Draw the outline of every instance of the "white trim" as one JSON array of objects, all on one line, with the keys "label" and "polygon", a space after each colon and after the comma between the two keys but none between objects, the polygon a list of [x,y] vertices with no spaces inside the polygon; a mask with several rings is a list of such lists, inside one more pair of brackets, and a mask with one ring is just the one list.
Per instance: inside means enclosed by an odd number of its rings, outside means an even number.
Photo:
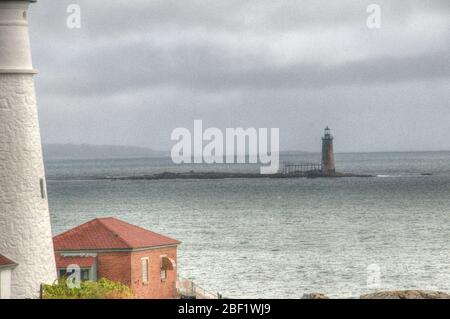
[{"label": "white trim", "polygon": [[2,20],[4,21],[0,22],[0,26],[19,26],[28,27],[28,25],[29,25],[27,21],[9,20]]},{"label": "white trim", "polygon": [[39,73],[37,69],[10,69],[0,68],[0,74],[37,74]]},{"label": "white trim", "polygon": [[81,257],[85,258],[92,257],[97,257],[98,254],[96,253],[60,253],[58,254],[62,257]]},{"label": "white trim", "polygon": [[[149,257],[142,257],[141,260],[141,277],[143,284],[148,284],[149,282]],[[146,261],[146,265],[145,263],[146,269],[146,273],[144,273],[144,261]]]},{"label": "white trim", "polygon": [[55,250],[56,253],[81,253],[79,254],[86,253],[94,253],[115,252],[137,252],[149,250],[154,250],[163,248],[167,248],[178,247],[179,244],[172,244],[170,245],[154,246],[138,248],[132,249],[134,248],[128,248],[106,249],[94,249],[72,250]]},{"label": "white trim", "polygon": [[0,299],[10,299],[11,297],[11,282],[12,270],[10,269],[0,269]]},{"label": "white trim", "polygon": [[12,270],[18,266],[17,264],[10,264],[6,265],[0,266],[0,271],[5,269],[9,269]]}]

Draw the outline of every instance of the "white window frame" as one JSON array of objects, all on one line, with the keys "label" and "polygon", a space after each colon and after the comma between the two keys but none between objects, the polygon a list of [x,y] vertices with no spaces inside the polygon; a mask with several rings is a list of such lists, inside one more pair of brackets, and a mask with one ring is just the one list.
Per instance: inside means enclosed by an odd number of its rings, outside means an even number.
[{"label": "white window frame", "polygon": [[[141,276],[143,284],[148,284],[149,280],[149,259],[148,257],[145,257],[141,258]],[[144,266],[145,264],[145,268]]]}]

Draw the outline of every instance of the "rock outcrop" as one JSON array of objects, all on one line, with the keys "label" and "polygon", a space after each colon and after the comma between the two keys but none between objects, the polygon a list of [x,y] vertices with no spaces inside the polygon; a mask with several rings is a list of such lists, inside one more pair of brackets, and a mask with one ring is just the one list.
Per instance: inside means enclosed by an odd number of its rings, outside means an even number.
[{"label": "rock outcrop", "polygon": [[379,292],[368,294],[362,295],[359,299],[450,299],[450,295],[446,293],[442,292],[434,291],[410,290],[403,291],[391,291]]},{"label": "rock outcrop", "polygon": [[320,293],[307,293],[309,294],[304,294],[302,297],[302,299],[330,299],[329,297],[324,294]]},{"label": "rock outcrop", "polygon": [[[382,291],[374,293],[366,294],[360,296],[359,299],[450,299],[450,294],[442,292],[437,291],[415,290],[405,290],[403,291]],[[307,293],[302,296],[302,299],[331,299],[323,293]]]}]

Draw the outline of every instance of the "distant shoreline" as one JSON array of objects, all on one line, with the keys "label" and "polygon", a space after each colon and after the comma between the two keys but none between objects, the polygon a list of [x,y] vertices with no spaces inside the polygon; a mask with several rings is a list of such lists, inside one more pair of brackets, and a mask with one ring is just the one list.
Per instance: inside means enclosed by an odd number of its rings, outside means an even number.
[{"label": "distant shoreline", "polygon": [[[110,145],[73,144],[43,144],[44,161],[84,160],[106,160],[153,159],[157,158],[162,159],[170,158],[170,151],[153,150],[145,147]],[[376,151],[354,152],[336,152],[335,155],[358,154],[368,154],[389,153],[393,154],[430,153],[448,153],[450,150],[434,150],[430,151]],[[280,151],[280,156],[296,156],[319,155],[320,151],[288,150],[284,151]]]}]

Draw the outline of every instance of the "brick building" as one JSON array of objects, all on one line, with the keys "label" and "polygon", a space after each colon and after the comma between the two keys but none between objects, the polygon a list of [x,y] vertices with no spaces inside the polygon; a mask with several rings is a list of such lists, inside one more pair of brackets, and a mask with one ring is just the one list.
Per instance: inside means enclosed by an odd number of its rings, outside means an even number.
[{"label": "brick building", "polygon": [[15,262],[0,254],[0,299],[9,299],[11,296],[11,279],[13,270],[15,269],[17,265]]},{"label": "brick building", "polygon": [[113,218],[97,218],[54,237],[53,239],[58,276],[65,275],[67,271],[71,272],[71,266],[76,265],[81,269],[81,280],[95,280],[105,278],[128,285],[134,292],[137,298],[154,299],[168,299],[176,297],[177,264],[177,248],[180,242],[170,238],[127,223]]}]

